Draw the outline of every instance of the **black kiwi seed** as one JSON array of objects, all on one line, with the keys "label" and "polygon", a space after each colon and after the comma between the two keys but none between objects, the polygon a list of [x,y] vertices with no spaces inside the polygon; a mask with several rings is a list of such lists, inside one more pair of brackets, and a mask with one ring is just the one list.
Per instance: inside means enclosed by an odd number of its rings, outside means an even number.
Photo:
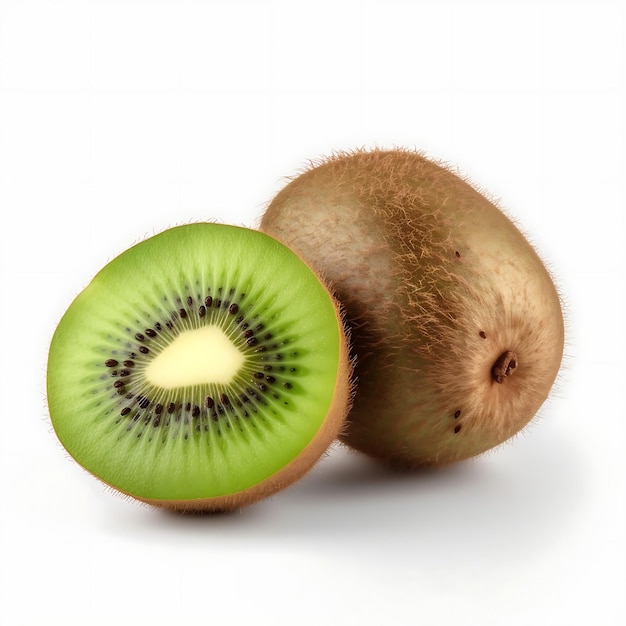
[{"label": "black kiwi seed", "polygon": [[139,349],[140,352],[144,354],[148,354],[149,353],[149,349],[147,347],[143,346],[142,345]]},{"label": "black kiwi seed", "polygon": [[201,305],[198,310],[199,317],[203,318],[206,314],[206,307],[203,305]]},{"label": "black kiwi seed", "polygon": [[134,367],[134,361],[130,360],[125,360],[123,363],[124,366],[126,367],[130,367],[130,368]]},{"label": "black kiwi seed", "polygon": [[211,296],[207,296],[205,299],[205,304],[206,308],[210,308],[212,305],[213,299]]},{"label": "black kiwi seed", "polygon": [[136,333],[135,335],[135,339],[138,341],[143,342],[145,339],[144,335],[140,333]]},{"label": "black kiwi seed", "polygon": [[229,309],[229,313],[234,315],[235,314],[239,311],[239,306],[235,303],[234,303],[230,305]]},{"label": "black kiwi seed", "polygon": [[187,317],[187,313],[185,309],[184,308],[180,308],[182,309],[179,309],[179,314],[180,318],[184,319]]},{"label": "black kiwi seed", "polygon": [[208,396],[207,396],[205,400],[205,405],[207,409],[212,409],[214,406],[214,401],[212,397]]},{"label": "black kiwi seed", "polygon": [[118,365],[118,361],[114,359],[109,359],[105,361],[105,365],[108,367],[115,367]]},{"label": "black kiwi seed", "polygon": [[157,334],[154,329],[149,328],[147,329],[145,329],[145,334],[150,337],[152,338],[157,336]]}]

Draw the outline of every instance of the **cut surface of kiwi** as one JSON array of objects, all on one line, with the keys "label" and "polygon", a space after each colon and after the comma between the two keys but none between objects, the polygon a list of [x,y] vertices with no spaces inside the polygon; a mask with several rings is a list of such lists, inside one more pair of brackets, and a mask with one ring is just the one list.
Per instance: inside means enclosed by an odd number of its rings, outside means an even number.
[{"label": "cut surface of kiwi", "polygon": [[265,497],[301,477],[321,456],[341,428],[351,393],[346,341],[337,304],[314,272],[294,253],[268,235],[246,228],[206,222],[172,228],[137,244],[106,265],[70,305],[54,333],[48,358],[47,393],[52,425],[63,446],[77,462],[108,485],[135,498],[170,508],[190,510],[229,510]]}]

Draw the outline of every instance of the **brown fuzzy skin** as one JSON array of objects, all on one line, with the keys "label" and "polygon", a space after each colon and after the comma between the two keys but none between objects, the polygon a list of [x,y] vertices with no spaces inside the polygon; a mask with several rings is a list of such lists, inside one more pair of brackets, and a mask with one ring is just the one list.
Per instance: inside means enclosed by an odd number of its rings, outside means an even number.
[{"label": "brown fuzzy skin", "polygon": [[503,442],[525,427],[546,399],[559,370],[563,352],[564,328],[560,300],[551,278],[537,254],[512,222],[491,202],[458,176],[412,150],[342,152],[314,166],[293,180],[270,202],[259,228],[292,248],[329,282],[345,308],[350,327],[356,364],[357,390],[343,442],[370,455],[403,466],[440,465],[475,456]]}]

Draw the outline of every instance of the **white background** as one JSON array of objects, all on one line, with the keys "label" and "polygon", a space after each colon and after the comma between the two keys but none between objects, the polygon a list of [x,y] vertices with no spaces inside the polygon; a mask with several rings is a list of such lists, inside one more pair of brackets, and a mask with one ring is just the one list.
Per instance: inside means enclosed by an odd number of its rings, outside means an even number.
[{"label": "white background", "polygon": [[[626,410],[624,397],[625,173],[625,10],[621,2],[325,1],[131,2],[0,2],[0,323],[3,333],[0,351],[0,623],[7,626],[50,624],[279,624],[543,626],[626,623]],[[270,198],[311,159],[358,146],[412,146],[451,164],[500,203],[522,226],[556,276],[567,308],[568,339],[566,363],[553,394],[528,432],[482,458],[441,471],[398,476],[361,457],[336,447],[304,480],[268,500],[229,516],[179,517],[114,496],[67,457],[51,430],[45,403],[45,357],[54,327],[73,298],[107,261],[143,237],[178,223],[209,219],[254,226]]]}]

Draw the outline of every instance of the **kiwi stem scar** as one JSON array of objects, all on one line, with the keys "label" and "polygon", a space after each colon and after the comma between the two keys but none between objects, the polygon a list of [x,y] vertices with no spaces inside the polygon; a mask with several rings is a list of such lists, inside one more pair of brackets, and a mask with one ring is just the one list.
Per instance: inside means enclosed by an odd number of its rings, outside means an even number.
[{"label": "kiwi stem scar", "polygon": [[493,365],[491,373],[492,373],[492,377],[498,384],[502,384],[508,376],[512,375],[518,366],[518,362],[517,355],[511,351],[506,351],[500,355]]}]

